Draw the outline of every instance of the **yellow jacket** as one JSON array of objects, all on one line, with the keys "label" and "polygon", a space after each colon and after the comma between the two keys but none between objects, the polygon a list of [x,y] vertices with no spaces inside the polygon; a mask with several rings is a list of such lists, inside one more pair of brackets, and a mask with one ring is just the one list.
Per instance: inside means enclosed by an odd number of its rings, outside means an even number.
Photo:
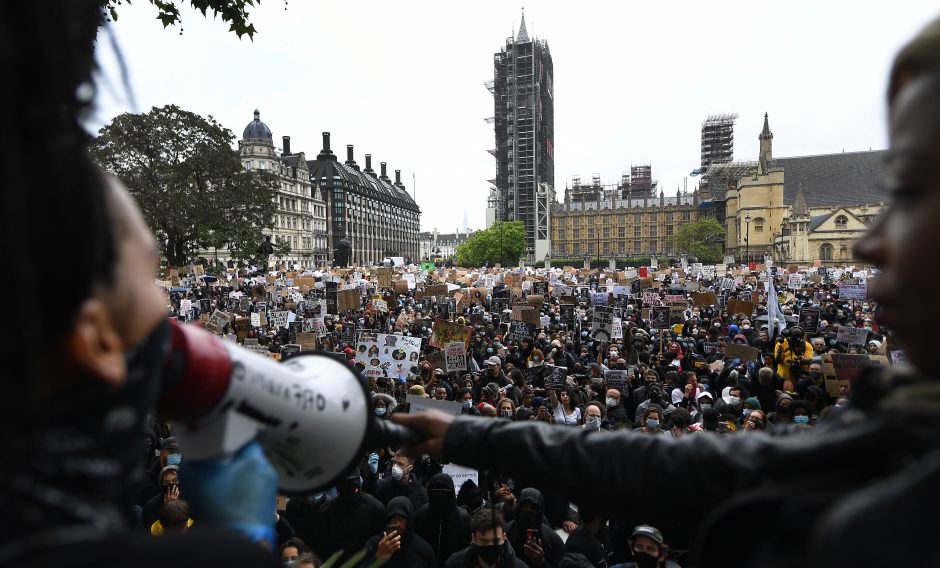
[{"label": "yellow jacket", "polygon": [[791,364],[801,357],[803,361],[802,367],[804,371],[808,369],[808,364],[814,353],[811,343],[800,339],[804,347],[803,353],[794,353],[791,349],[790,342],[794,340],[788,338],[781,342],[776,344],[774,354],[777,365],[777,372],[780,377],[786,380],[799,378],[791,375]]}]

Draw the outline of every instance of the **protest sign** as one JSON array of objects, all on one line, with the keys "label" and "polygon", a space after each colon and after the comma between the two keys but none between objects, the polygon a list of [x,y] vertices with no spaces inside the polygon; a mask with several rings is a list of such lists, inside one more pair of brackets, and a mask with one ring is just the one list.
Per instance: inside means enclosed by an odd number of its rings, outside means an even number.
[{"label": "protest sign", "polygon": [[858,328],[846,326],[840,326],[837,335],[837,342],[849,345],[865,345],[868,337],[868,330],[864,328]]},{"label": "protest sign", "polygon": [[671,312],[669,307],[665,306],[659,306],[650,308],[649,324],[651,329],[661,330],[669,328],[670,323],[670,316]]},{"label": "protest sign", "polygon": [[526,305],[515,305],[512,310],[512,320],[516,320],[523,321],[537,327],[540,325],[539,312],[536,308]]},{"label": "protest sign", "polygon": [[548,294],[548,283],[543,281],[534,281],[532,285],[532,293],[536,295],[540,295],[545,296]]},{"label": "protest sign", "polygon": [[437,410],[453,416],[459,416],[462,412],[462,406],[459,402],[433,399],[416,395],[406,394],[406,400],[409,404],[409,414],[418,414],[431,409]]},{"label": "protest sign", "polygon": [[559,308],[560,310],[560,323],[571,328],[574,324],[574,312],[575,306],[572,304],[560,304]]},{"label": "protest sign", "polygon": [[225,326],[229,323],[230,319],[228,314],[219,310],[215,310],[206,325],[206,329],[211,332],[217,334],[222,334]]},{"label": "protest sign", "polygon": [[877,367],[886,366],[886,359],[883,357],[871,357],[861,354],[854,354],[832,353],[832,365],[837,379],[841,381],[848,381],[850,384],[861,375],[864,369],[870,366],[875,366]]},{"label": "protest sign", "polygon": [[624,391],[628,388],[628,370],[609,370],[604,372],[604,377],[607,383],[607,388],[612,389],[616,389]]},{"label": "protest sign", "polygon": [[446,343],[444,351],[445,353],[445,370],[448,372],[459,371],[463,371],[467,369],[466,344],[462,341]]},{"label": "protest sign", "polygon": [[715,292],[700,292],[693,295],[693,305],[698,306],[704,305],[707,306],[713,305],[717,305],[718,301]]},{"label": "protest sign", "polygon": [[612,337],[613,317],[613,308],[606,306],[595,306],[594,309],[591,334],[591,338],[598,341],[609,343]]},{"label": "protest sign", "polygon": [[298,332],[296,335],[296,343],[300,345],[303,352],[315,351],[317,348],[317,334],[310,332]]},{"label": "protest sign", "polygon": [[298,354],[302,352],[302,346],[298,344],[286,344],[280,347],[281,360],[284,360]]},{"label": "protest sign", "polygon": [[591,292],[591,303],[596,306],[599,305],[607,305],[609,297],[607,292]]},{"label": "protest sign", "polygon": [[261,321],[260,314],[256,312],[254,312],[250,314],[250,323],[252,327],[260,327],[261,325]]},{"label": "protest sign", "polygon": [[333,315],[337,315],[337,303],[338,283],[330,281],[325,283],[325,296],[327,308],[327,314]]},{"label": "protest sign", "polygon": [[818,329],[820,317],[820,310],[813,308],[805,308],[800,310],[798,324],[803,331],[809,333],[815,333]]},{"label": "protest sign", "polygon": [[551,373],[546,374],[544,380],[544,388],[550,390],[561,390],[564,386],[567,375],[567,370],[565,367],[545,365],[551,368]]},{"label": "protest sign", "polygon": [[742,361],[756,361],[760,355],[760,349],[746,345],[741,345],[730,343],[725,346],[724,360],[739,359]]},{"label": "protest sign", "polygon": [[469,338],[468,328],[456,322],[451,322],[437,317],[434,321],[431,338],[429,344],[433,347],[443,349],[446,344],[459,341],[467,345]]},{"label": "protest sign", "polygon": [[254,338],[246,338],[244,342],[243,347],[247,350],[259,355],[267,357],[268,350],[267,347],[259,344],[258,339]]},{"label": "protest sign", "polygon": [[845,300],[863,300],[867,299],[867,283],[862,283],[856,284],[839,284],[839,298]]},{"label": "protest sign", "polygon": [[739,299],[729,299],[726,304],[726,310],[729,315],[742,314],[747,317],[751,316],[754,310],[754,302],[738,300]]},{"label": "protest sign", "polygon": [[274,311],[269,313],[269,320],[272,326],[276,328],[281,327],[286,328],[288,325],[288,314],[291,312],[284,310],[279,311]]},{"label": "protest sign", "polygon": [[642,296],[642,301],[644,305],[651,306],[657,304],[660,298],[658,291],[652,289],[643,291]]},{"label": "protest sign", "polygon": [[479,484],[479,473],[477,470],[453,464],[444,464],[442,468],[442,472],[450,476],[453,481],[455,493],[458,492],[464,483],[471,480],[477,487]]},{"label": "protest sign", "polygon": [[358,310],[361,306],[361,296],[358,288],[350,289],[338,291],[338,309],[340,312],[354,310]]},{"label": "protest sign", "polygon": [[507,336],[510,341],[520,341],[525,340],[531,342],[537,327],[537,325],[524,321],[512,319],[510,323],[509,331]]},{"label": "protest sign", "polygon": [[623,339],[622,321],[621,318],[613,318],[612,322],[612,326],[611,339]]},{"label": "protest sign", "polygon": [[683,306],[687,304],[687,300],[685,295],[679,294],[666,294],[663,298],[664,303],[669,304],[682,304]]}]

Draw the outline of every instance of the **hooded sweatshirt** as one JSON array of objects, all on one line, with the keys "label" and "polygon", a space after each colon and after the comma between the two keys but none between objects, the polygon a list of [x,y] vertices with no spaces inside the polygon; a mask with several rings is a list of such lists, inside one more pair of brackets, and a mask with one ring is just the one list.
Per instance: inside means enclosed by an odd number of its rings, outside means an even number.
[{"label": "hooded sweatshirt", "polygon": [[456,505],[455,487],[452,479],[448,474],[440,473],[433,476],[428,484],[429,503],[419,508],[415,514],[415,532],[431,545],[437,557],[439,566],[443,566],[451,555],[470,545],[470,515],[465,509]]},{"label": "hooded sweatshirt", "polygon": [[[406,521],[406,528],[401,536],[401,548],[382,566],[392,568],[434,568],[438,566],[433,550],[429,544],[415,532],[414,524],[414,510],[411,502],[406,497],[395,497],[388,503],[386,518],[386,524],[390,524],[394,517],[404,517]],[[366,567],[371,566],[376,559],[378,544],[384,537],[384,529],[369,540],[366,545],[366,554],[359,566]]]},{"label": "hooded sweatshirt", "polygon": [[[544,552],[544,559],[553,568],[558,566],[565,554],[565,547],[561,538],[544,521],[545,505],[543,495],[539,490],[532,488],[526,488],[521,491],[516,510],[516,519],[508,523],[506,527],[506,535],[517,557],[529,566],[533,566],[526,555],[524,549],[528,530],[537,530],[540,534],[541,546]],[[537,513],[529,515],[522,510],[526,504],[533,504],[537,509]]]}]

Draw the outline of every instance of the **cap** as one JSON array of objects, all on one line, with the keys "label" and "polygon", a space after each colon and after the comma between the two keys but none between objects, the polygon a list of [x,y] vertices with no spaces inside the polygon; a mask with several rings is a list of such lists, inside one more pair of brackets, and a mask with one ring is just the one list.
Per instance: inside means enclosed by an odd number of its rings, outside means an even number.
[{"label": "cap", "polygon": [[423,397],[427,396],[424,387],[421,385],[414,385],[409,388],[409,394],[418,396]]},{"label": "cap", "polygon": [[745,398],[744,404],[748,404],[753,408],[759,410],[761,410],[761,405],[759,401],[756,397],[750,397],[746,399]]},{"label": "cap", "polygon": [[486,358],[485,364],[488,365],[493,365],[499,366],[503,365],[501,359],[497,356],[492,356],[487,359]]},{"label": "cap", "polygon": [[650,538],[661,545],[664,544],[664,540],[660,531],[654,527],[647,525],[639,525],[634,528],[631,538],[642,535]]},{"label": "cap", "polygon": [[344,349],[343,352],[348,355],[349,354],[354,354],[355,352],[352,348],[348,347]]}]

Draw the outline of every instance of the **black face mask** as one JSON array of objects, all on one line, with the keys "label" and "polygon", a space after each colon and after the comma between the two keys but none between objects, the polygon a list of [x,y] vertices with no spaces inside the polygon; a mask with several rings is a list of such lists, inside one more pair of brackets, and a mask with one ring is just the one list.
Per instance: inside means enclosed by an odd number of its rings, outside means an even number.
[{"label": "black face mask", "polygon": [[524,528],[533,529],[540,527],[540,514],[521,510],[517,512],[517,520],[519,525]]},{"label": "black face mask", "polygon": [[634,551],[634,557],[635,561],[638,568],[654,568],[659,565],[659,560],[658,558],[648,554],[649,553]]},{"label": "black face mask", "polygon": [[502,551],[502,545],[492,544],[483,546],[477,545],[473,545],[473,547],[479,559],[480,559],[488,565],[493,566],[499,561]]}]

